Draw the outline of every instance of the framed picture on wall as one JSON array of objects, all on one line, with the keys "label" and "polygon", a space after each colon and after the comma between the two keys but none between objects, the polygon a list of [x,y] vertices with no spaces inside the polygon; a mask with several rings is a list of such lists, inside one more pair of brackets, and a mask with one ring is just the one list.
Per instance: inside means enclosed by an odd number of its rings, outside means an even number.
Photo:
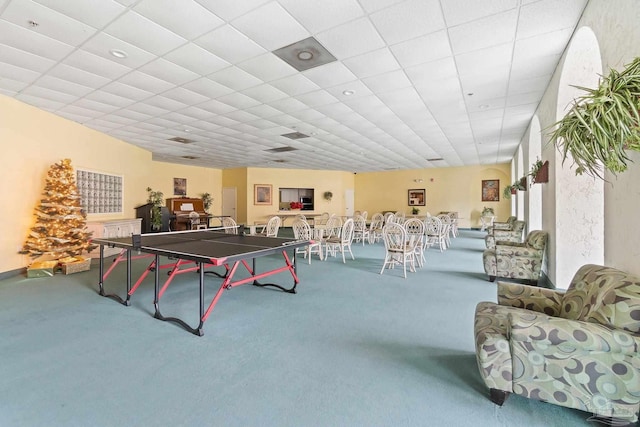
[{"label": "framed picture on wall", "polygon": [[187,193],[186,188],[187,181],[186,178],[174,178],[174,195],[179,196],[186,196]]},{"label": "framed picture on wall", "polygon": [[268,184],[254,184],[254,205],[272,205],[272,185]]},{"label": "framed picture on wall", "polygon": [[409,189],[408,192],[408,204],[411,206],[426,206],[426,198],[425,189]]},{"label": "framed picture on wall", "polygon": [[500,192],[499,191],[499,179],[493,179],[491,180],[482,180],[482,201],[499,201]]}]

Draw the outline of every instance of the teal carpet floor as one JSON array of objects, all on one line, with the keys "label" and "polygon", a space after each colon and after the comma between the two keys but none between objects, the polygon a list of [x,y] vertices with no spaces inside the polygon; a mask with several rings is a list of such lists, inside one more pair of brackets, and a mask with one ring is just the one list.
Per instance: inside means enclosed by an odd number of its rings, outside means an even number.
[{"label": "teal carpet floor", "polygon": [[[356,261],[331,258],[327,261],[298,259],[299,286],[297,295],[246,285],[226,290],[204,326],[204,337],[194,336],[175,324],[153,319],[153,282],[151,276],[144,281],[127,307],[97,294],[98,269],[96,264],[87,272],[35,279],[18,276],[0,280],[0,427],[69,426],[131,427],[136,426],[481,426],[590,426],[589,414],[511,395],[502,408],[491,403],[476,366],[474,353],[473,318],[476,303],[485,300],[495,301],[495,285],[487,281],[482,268],[483,233],[463,229],[448,251],[428,250],[426,266],[404,279],[399,268],[379,274],[384,253],[383,244],[353,245]],[[197,325],[198,309],[197,277],[195,273],[178,276],[161,300],[162,313]],[[106,282],[107,291],[124,294],[124,268],[117,268]],[[220,285],[220,279],[207,277],[206,297],[210,299]],[[258,268],[279,265],[282,257],[259,258]],[[133,266],[134,277],[138,277],[149,261],[139,260]],[[282,274],[272,280],[289,285],[290,276]]]}]

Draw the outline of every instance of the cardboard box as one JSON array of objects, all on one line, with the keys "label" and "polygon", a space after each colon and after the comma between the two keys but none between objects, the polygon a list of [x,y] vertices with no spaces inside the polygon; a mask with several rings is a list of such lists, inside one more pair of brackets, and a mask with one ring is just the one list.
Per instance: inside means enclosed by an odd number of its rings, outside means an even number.
[{"label": "cardboard box", "polygon": [[75,257],[66,258],[61,260],[62,271],[65,275],[90,270],[91,259],[79,256]]},{"label": "cardboard box", "polygon": [[49,261],[36,261],[31,264],[27,269],[27,278],[49,277],[53,276],[58,268],[59,264],[57,260],[51,260]]}]

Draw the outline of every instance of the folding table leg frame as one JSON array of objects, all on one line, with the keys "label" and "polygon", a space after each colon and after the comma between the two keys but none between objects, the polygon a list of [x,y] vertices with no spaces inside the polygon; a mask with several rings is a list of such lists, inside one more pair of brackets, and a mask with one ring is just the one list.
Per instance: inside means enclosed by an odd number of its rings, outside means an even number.
[{"label": "folding table leg frame", "polygon": [[[147,254],[132,256],[130,249],[122,249],[118,256],[113,261],[112,265],[104,273],[104,246],[100,244],[100,249],[99,272],[100,276],[99,283],[99,294],[102,296],[107,297],[119,302],[124,305],[129,306],[130,304],[130,298],[133,294],[141,281],[142,278],[138,280],[134,288],[131,287],[131,261],[135,259],[146,258],[151,257],[151,254]],[[125,299],[116,294],[106,294],[104,288],[104,282],[118,264],[123,261],[126,261],[126,273],[127,295]]]},{"label": "folding table leg frame", "polygon": [[[205,312],[204,307],[204,268],[205,264],[198,262],[197,266],[185,269],[179,269],[181,262],[177,262],[169,277],[161,289],[158,268],[155,272],[155,293],[154,304],[155,312],[154,317],[160,320],[173,322],[177,323],[188,331],[199,336],[204,336],[203,326],[224,291],[233,287],[245,284],[251,282],[257,286],[274,286],[288,293],[296,293],[295,289],[299,281],[296,272],[296,259],[294,251],[293,263],[291,262],[285,250],[282,251],[286,265],[269,271],[257,274],[255,272],[255,257],[253,260],[254,264],[253,269],[248,266],[246,260],[235,261],[229,269],[223,282]],[[177,274],[197,270],[199,274],[199,305],[200,310],[199,325],[194,329],[181,319],[174,317],[166,317],[161,314],[159,307],[159,301],[173,278]],[[291,289],[286,289],[278,285],[272,284],[259,284],[257,281],[262,278],[279,273],[284,271],[289,271],[293,277],[294,285]],[[237,281],[232,281],[237,269],[241,262],[249,272],[251,276]],[[156,255],[155,263],[157,264],[160,256]]]}]

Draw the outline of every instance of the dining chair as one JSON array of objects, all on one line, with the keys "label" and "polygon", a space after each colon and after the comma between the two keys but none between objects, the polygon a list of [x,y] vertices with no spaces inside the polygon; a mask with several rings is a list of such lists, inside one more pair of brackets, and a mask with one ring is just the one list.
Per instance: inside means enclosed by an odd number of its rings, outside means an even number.
[{"label": "dining chair", "polygon": [[348,250],[351,256],[352,260],[355,260],[354,256],[351,250],[351,245],[353,240],[354,230],[354,222],[352,218],[348,218],[344,223],[341,228],[340,236],[332,236],[327,238],[322,242],[326,250],[324,259],[327,259],[330,252],[335,258],[337,252],[341,252],[343,261],[343,263],[346,263],[345,256],[345,251]]},{"label": "dining chair", "polygon": [[414,253],[414,248],[407,244],[407,234],[405,228],[400,224],[391,222],[385,225],[382,232],[383,238],[385,245],[385,257],[380,274],[383,274],[385,268],[393,269],[397,264],[402,264],[403,268],[404,278],[406,278],[406,266],[409,262],[411,272],[415,272]]},{"label": "dining chair", "polygon": [[308,258],[308,263],[311,264],[311,257],[312,253],[317,253],[321,261],[323,257],[321,241],[316,239],[312,235],[311,227],[307,221],[297,217],[294,221],[292,226],[295,239],[300,240],[305,240],[309,241],[309,245],[296,248],[296,254],[302,253],[304,258]]}]

